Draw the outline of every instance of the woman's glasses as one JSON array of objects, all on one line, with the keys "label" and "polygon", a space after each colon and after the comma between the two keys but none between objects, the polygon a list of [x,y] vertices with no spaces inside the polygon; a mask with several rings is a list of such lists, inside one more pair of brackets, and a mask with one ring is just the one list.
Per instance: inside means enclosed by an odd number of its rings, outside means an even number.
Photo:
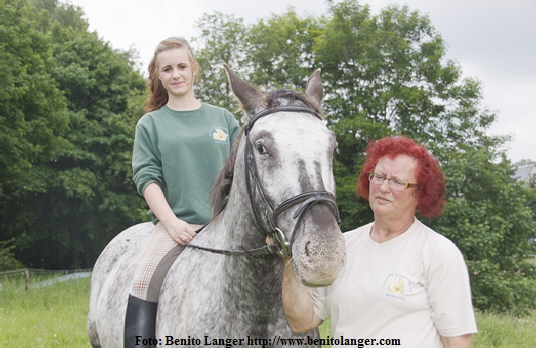
[{"label": "woman's glasses", "polygon": [[368,177],[370,182],[380,185],[386,180],[388,180],[388,184],[392,189],[397,190],[403,190],[417,186],[417,184],[409,183],[399,180],[391,178],[386,178],[386,177],[376,173],[372,172],[370,172]]}]

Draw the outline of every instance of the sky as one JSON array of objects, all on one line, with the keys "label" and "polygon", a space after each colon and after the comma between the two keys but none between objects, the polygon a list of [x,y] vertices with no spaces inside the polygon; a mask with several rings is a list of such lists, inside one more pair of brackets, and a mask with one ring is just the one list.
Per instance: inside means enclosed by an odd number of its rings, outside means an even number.
[{"label": "sky", "polygon": [[[533,103],[536,97],[536,0],[362,0],[360,4],[368,4],[373,14],[378,14],[381,9],[391,4],[406,5],[410,8],[430,17],[432,25],[440,33],[447,45],[446,58],[456,61],[461,67],[464,77],[476,78],[483,84],[483,107],[498,113],[498,119],[489,129],[489,135],[511,135],[513,139],[506,148],[508,156],[514,163],[523,159],[536,160],[536,109]],[[138,52],[140,63],[144,72],[158,41],[171,36],[182,36],[189,40],[196,35],[195,25],[204,13],[212,13],[216,11],[244,19],[245,24],[252,24],[259,19],[286,12],[288,6],[293,6],[298,13],[319,15],[327,13],[328,6],[325,0],[270,0],[266,3],[252,0],[59,0],[81,7],[89,24],[89,31],[96,31],[101,39],[110,43],[113,48],[123,50],[134,49]]]}]

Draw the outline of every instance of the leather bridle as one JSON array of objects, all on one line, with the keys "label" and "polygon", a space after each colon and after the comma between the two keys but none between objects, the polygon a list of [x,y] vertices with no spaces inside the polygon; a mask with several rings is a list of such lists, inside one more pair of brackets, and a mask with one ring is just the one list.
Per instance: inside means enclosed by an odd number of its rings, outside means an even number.
[{"label": "leather bridle", "polygon": [[[292,246],[296,237],[297,231],[306,211],[316,204],[322,203],[329,206],[338,224],[341,224],[335,196],[327,191],[313,191],[305,192],[286,200],[275,207],[266,196],[258,174],[255,160],[252,151],[253,146],[249,137],[250,132],[258,119],[279,112],[291,112],[308,113],[322,120],[319,114],[308,108],[297,106],[280,106],[275,108],[266,109],[253,116],[245,127],[244,132],[246,139],[244,158],[244,166],[246,185],[248,194],[254,215],[254,224],[262,233],[273,238],[276,244],[266,245],[260,248],[247,250],[239,245],[240,250],[223,250],[200,247],[195,245],[187,244],[189,246],[212,252],[230,255],[243,255],[256,256],[277,253],[283,256],[292,257]],[[293,216],[296,221],[289,241],[278,225],[278,218],[281,213],[296,205],[300,205]]]}]

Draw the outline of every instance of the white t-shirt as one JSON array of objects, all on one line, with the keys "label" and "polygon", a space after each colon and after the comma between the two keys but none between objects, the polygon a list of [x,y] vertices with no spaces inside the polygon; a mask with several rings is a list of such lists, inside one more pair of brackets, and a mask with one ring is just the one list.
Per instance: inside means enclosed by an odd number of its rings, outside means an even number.
[{"label": "white t-shirt", "polygon": [[406,232],[391,240],[380,244],[370,238],[372,223],[346,233],[347,262],[332,285],[322,288],[310,289],[315,303],[315,313],[323,320],[330,316],[332,321],[332,338],[357,339],[399,339],[402,347],[419,348],[443,347],[440,336],[452,337],[477,332],[472,304],[468,272],[461,251],[449,240],[416,220]]}]

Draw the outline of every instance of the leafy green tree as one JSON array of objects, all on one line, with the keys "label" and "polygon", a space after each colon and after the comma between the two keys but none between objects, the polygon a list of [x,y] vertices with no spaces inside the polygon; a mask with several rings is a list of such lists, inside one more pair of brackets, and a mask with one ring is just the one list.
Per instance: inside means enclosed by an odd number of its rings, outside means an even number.
[{"label": "leafy green tree", "polygon": [[[486,141],[485,130],[496,116],[478,108],[481,97],[479,82],[472,80],[460,81],[461,69],[451,61],[444,59],[445,43],[432,27],[428,18],[406,8],[394,6],[383,9],[379,15],[372,16],[368,6],[362,6],[352,0],[331,6],[332,15],[315,46],[318,63],[322,68],[327,94],[325,104],[330,124],[337,135],[341,154],[338,158],[337,176],[342,188],[350,189],[363,161],[363,151],[370,140],[396,134],[408,135],[429,146],[440,159],[459,145]],[[361,210],[353,208],[342,206],[343,215],[358,216]]]},{"label": "leafy green tree", "polygon": [[202,100],[221,107],[226,108],[231,111],[235,111],[236,107],[223,65],[224,62],[234,69],[241,66],[243,58],[241,54],[245,49],[244,35],[245,31],[245,27],[242,19],[237,19],[231,15],[225,15],[219,12],[211,14],[206,14],[196,23],[197,29],[201,32],[199,36],[193,39],[192,43],[194,43],[201,47],[196,54],[196,58],[201,68],[201,76],[196,88],[196,95]]},{"label": "leafy green tree", "polygon": [[[43,15],[25,1],[7,0],[0,4],[0,64],[1,68],[0,109],[0,218],[2,229],[0,239],[6,239],[10,236],[17,236],[16,243],[24,231],[17,228],[19,222],[10,213],[22,210],[20,198],[24,196],[32,197],[32,192],[44,190],[44,183],[35,164],[52,160],[64,149],[72,145],[62,136],[68,129],[68,116],[66,110],[66,100],[49,71],[54,67],[51,39],[42,29]],[[4,255],[10,256],[13,248],[2,242],[0,252]],[[7,229],[12,229],[13,233],[7,233]]]},{"label": "leafy green tree", "polygon": [[[99,39],[96,34],[87,32],[87,23],[81,17],[82,11],[69,5],[59,5],[56,0],[34,1],[34,8],[23,0],[11,0],[26,10],[13,13],[13,22],[5,28],[16,38],[21,23],[27,23],[45,38],[46,42],[30,40],[29,46],[45,45],[51,65],[34,70],[28,62],[29,81],[42,71],[50,77],[52,91],[57,90],[62,97],[61,116],[70,123],[58,133],[66,145],[55,149],[52,157],[31,159],[32,169],[18,174],[18,181],[27,183],[24,187],[20,185],[3,186],[8,198],[2,213],[4,238],[16,237],[16,254],[28,267],[67,268],[90,267],[108,241],[124,228],[142,220],[143,201],[138,197],[131,179],[131,154],[135,123],[142,113],[144,81],[135,67],[131,52],[118,52]],[[23,117],[28,118],[32,112],[26,112]]]},{"label": "leafy green tree", "polygon": [[0,109],[0,183],[0,198],[4,206],[7,190],[24,190],[34,183],[21,180],[22,175],[34,171],[33,164],[39,161],[52,160],[62,148],[70,145],[62,135],[68,128],[68,118],[65,110],[66,100],[50,73],[55,64],[51,47],[51,38],[40,30],[38,23],[43,17],[24,1],[12,0],[5,0],[0,7],[0,64],[1,68]]},{"label": "leafy green tree", "polygon": [[202,76],[196,92],[199,96],[216,105],[235,111],[236,107],[222,64],[226,63],[245,80],[267,91],[283,88],[299,89],[303,90],[306,79],[314,70],[314,54],[312,50],[315,39],[320,33],[320,20],[313,17],[299,18],[294,8],[289,7],[289,11],[279,16],[274,15],[266,20],[262,19],[254,25],[245,26],[242,19],[216,12],[210,15],[206,14],[198,21],[197,26],[201,34],[193,40],[200,48],[197,58],[201,66]]},{"label": "leafy green tree", "polygon": [[321,33],[321,20],[311,16],[300,18],[293,7],[289,7],[286,13],[279,15],[273,15],[266,20],[262,19],[248,30],[246,37],[247,47],[245,54],[248,70],[243,72],[252,84],[258,85],[262,88],[269,91],[284,88],[304,90],[306,79],[316,70],[313,48],[316,39]]},{"label": "leafy green tree", "polygon": [[526,185],[509,179],[513,172],[510,162],[505,159],[498,163],[491,161],[496,157],[489,153],[489,149],[462,148],[460,152],[452,152],[449,161],[443,167],[447,181],[448,201],[443,215],[438,219],[429,223],[438,231],[450,238],[462,251],[466,257],[473,288],[473,300],[476,307],[500,312],[511,311],[516,314],[525,314],[527,309],[534,308],[534,283],[527,280],[535,276],[534,266],[527,263],[523,256],[530,252],[527,231],[534,231],[536,225],[533,219],[533,213],[527,203],[535,199],[535,192]]}]

